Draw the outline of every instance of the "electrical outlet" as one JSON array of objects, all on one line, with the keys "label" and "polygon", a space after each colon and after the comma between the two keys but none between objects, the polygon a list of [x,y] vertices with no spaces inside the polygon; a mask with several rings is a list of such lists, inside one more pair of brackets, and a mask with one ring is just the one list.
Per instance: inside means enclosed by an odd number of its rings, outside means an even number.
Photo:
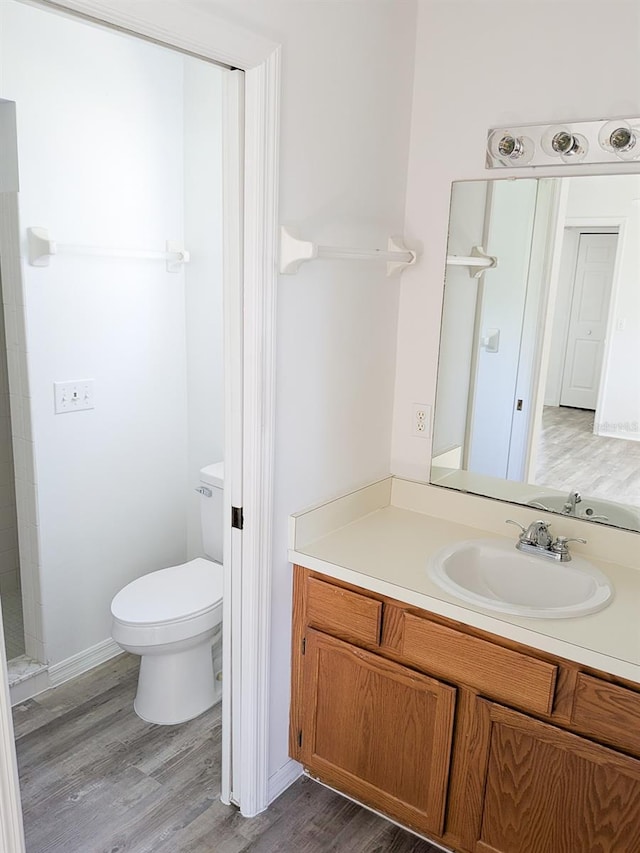
[{"label": "electrical outlet", "polygon": [[91,409],[95,408],[94,401],[94,379],[86,379],[88,380],[64,381],[54,382],[54,390],[55,414]]},{"label": "electrical outlet", "polygon": [[431,434],[431,405],[425,404],[413,403],[412,429],[413,435],[417,437],[429,438]]}]

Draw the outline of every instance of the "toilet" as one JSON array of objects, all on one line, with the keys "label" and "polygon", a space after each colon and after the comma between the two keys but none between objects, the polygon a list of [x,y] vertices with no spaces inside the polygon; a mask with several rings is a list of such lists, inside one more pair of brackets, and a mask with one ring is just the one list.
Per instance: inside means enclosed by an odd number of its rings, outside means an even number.
[{"label": "toilet", "polygon": [[221,698],[221,653],[223,578],[222,555],[223,519],[223,462],[204,467],[200,473],[200,495],[203,547],[208,559],[199,557],[182,564],[154,571],[131,582],[115,595],[111,605],[112,637],[124,650],[142,656],[134,708],[139,717],[148,722],[166,725],[182,723],[197,716],[214,705]]}]

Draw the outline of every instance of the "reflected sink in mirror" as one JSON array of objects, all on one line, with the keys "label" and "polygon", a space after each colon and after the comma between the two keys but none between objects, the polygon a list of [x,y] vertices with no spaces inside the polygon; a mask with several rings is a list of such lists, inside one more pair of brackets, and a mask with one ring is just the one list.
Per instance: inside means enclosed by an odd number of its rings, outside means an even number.
[{"label": "reflected sink in mirror", "polygon": [[565,508],[567,504],[567,496],[550,493],[538,493],[525,500],[529,506],[578,518],[615,526],[640,532],[640,515],[631,509],[611,501],[596,498],[586,497],[575,505],[575,510],[567,512]]},{"label": "reflected sink in mirror", "polygon": [[553,619],[582,616],[596,612],[606,607],[613,599],[613,588],[605,575],[582,557],[573,556],[570,562],[563,563],[533,554],[525,554],[517,550],[514,543],[496,539],[478,539],[454,543],[441,550],[430,559],[428,566],[428,576],[443,590],[463,601],[489,610],[527,617]]}]

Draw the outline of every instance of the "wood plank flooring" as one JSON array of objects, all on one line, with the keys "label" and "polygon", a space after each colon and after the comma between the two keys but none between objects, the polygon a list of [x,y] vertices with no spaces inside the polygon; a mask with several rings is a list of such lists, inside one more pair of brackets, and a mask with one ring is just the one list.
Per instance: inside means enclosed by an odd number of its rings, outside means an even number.
[{"label": "wood plank flooring", "polygon": [[308,779],[300,779],[264,813],[252,819],[242,818],[236,809],[219,802],[221,727],[219,707],[182,726],[163,727],[145,723],[136,716],[132,706],[137,677],[138,657],[122,655],[87,674],[13,708],[28,853],[246,853],[437,853],[437,848],[400,829]]}]

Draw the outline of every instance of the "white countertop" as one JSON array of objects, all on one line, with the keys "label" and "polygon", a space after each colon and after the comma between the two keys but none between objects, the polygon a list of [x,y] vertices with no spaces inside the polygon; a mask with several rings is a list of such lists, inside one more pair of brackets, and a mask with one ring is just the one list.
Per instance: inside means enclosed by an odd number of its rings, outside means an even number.
[{"label": "white countertop", "polygon": [[[480,529],[471,503],[464,518],[473,517],[474,527],[424,512],[425,503],[436,500],[439,514],[447,511],[447,493],[422,484],[411,484],[390,478],[292,517],[290,560],[326,575],[548,652],[640,683],[640,571],[633,567],[602,560],[584,548],[579,552],[605,573],[616,591],[612,603],[602,611],[587,616],[564,619],[534,619],[494,613],[460,601],[437,587],[426,574],[430,555],[451,542],[486,537],[496,538],[495,529]],[[515,513],[493,502],[488,502],[501,519]],[[420,511],[408,507],[413,495],[419,495]],[[501,537],[515,542],[515,536]],[[609,530],[607,535],[614,536],[618,532]]]}]

